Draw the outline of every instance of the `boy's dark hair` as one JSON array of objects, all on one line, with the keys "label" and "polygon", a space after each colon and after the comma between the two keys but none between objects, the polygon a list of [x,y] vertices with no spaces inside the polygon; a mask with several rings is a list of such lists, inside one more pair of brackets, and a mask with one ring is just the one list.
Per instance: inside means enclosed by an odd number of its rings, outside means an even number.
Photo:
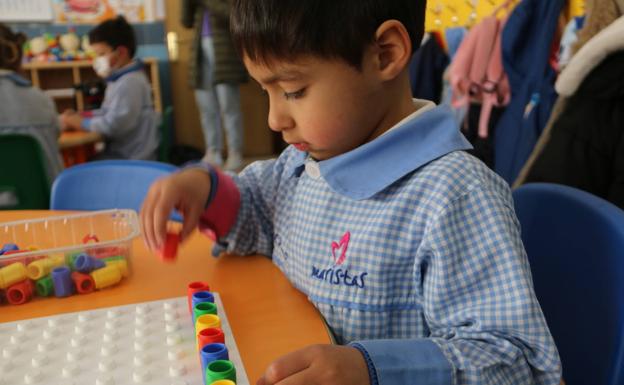
[{"label": "boy's dark hair", "polygon": [[22,57],[22,47],[27,39],[25,35],[21,33],[15,33],[8,27],[0,22],[0,68],[16,71],[19,69]]},{"label": "boy's dark hair", "polygon": [[136,51],[136,41],[134,31],[132,27],[123,16],[119,16],[114,19],[107,20],[94,27],[88,34],[90,43],[105,43],[109,45],[114,49],[120,46],[124,46],[128,49],[130,57],[133,58]]},{"label": "boy's dark hair", "polygon": [[413,51],[420,45],[424,32],[425,0],[233,0],[230,23],[232,39],[240,54],[248,56],[250,60],[267,64],[274,59],[292,60],[302,55],[312,55],[330,59],[341,59],[359,70],[365,48],[373,42],[376,30],[385,21],[394,19],[400,21],[408,31],[412,43]]}]

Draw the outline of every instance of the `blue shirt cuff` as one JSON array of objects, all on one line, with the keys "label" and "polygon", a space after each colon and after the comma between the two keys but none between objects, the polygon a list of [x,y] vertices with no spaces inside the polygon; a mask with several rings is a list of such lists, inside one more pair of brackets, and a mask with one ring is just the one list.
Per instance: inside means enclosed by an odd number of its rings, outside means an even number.
[{"label": "blue shirt cuff", "polygon": [[91,123],[92,118],[82,118],[81,123],[81,127],[86,130],[88,130]]},{"label": "blue shirt cuff", "polygon": [[371,340],[354,342],[349,344],[362,352],[369,367],[369,374],[371,378],[371,385],[381,384],[388,385],[404,385],[408,384],[431,385],[452,385],[453,378],[452,371],[452,366],[440,349],[433,341],[426,339],[387,339],[385,340]]},{"label": "blue shirt cuff", "polygon": [[370,356],[366,350],[361,344],[357,343],[351,343],[350,346],[356,348],[363,355],[367,365],[369,375],[370,385],[379,385],[378,379],[375,367]]}]

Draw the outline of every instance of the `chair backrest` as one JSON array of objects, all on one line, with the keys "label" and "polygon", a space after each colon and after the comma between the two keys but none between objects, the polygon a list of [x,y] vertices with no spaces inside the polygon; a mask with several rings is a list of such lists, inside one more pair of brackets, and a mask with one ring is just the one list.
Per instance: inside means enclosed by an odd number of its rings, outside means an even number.
[{"label": "chair backrest", "polygon": [[172,134],[173,119],[173,106],[167,106],[164,110],[162,116],[161,122],[159,127],[160,141],[158,149],[158,161],[163,162],[170,162],[170,155],[173,132]]},{"label": "chair backrest", "polygon": [[522,185],[513,192],[516,210],[522,229],[522,237],[530,262],[536,294],[560,353],[563,369],[563,377],[567,385],[614,385],[624,383],[624,353],[623,349],[624,311],[624,211],[604,200],[588,193],[568,186],[544,183]]},{"label": "chair backrest", "polygon": [[52,186],[52,191],[50,201],[50,208],[56,210],[96,210],[116,208],[140,210],[141,206],[150,185],[158,178],[167,175],[178,169],[175,166],[159,162],[138,160],[106,160],[102,161],[90,162],[72,167],[65,170],[57,177]]},{"label": "chair backrest", "polygon": [[0,135],[0,209],[48,209],[50,185],[47,174],[44,153],[39,143],[33,136],[18,134]]}]

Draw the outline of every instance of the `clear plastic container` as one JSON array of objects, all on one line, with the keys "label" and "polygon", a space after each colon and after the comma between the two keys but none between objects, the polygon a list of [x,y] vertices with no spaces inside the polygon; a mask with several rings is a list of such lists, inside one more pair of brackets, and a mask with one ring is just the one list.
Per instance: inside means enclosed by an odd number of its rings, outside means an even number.
[{"label": "clear plastic container", "polygon": [[[0,254],[0,291],[4,291],[4,297],[10,304],[20,304],[22,294],[28,298],[29,291],[28,287],[32,288],[32,297],[41,294],[64,296],[56,293],[53,287],[51,292],[45,290],[44,284],[50,287],[49,281],[57,269],[68,268],[72,281],[73,293],[84,293],[114,285],[128,277],[130,273],[132,242],[140,233],[136,211],[131,210],[104,210],[0,223],[0,247],[6,248],[10,244],[18,245],[19,251]],[[20,292],[10,291],[11,286],[21,284]]]}]

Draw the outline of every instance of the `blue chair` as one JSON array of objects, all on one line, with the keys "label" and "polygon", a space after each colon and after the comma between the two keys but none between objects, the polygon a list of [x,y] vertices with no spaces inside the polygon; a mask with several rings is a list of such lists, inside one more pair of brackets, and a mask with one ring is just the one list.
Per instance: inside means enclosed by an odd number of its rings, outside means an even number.
[{"label": "blue chair", "polygon": [[50,208],[54,210],[98,210],[115,208],[140,210],[142,203],[151,184],[157,179],[176,171],[177,167],[172,165],[153,161],[133,160],[107,160],[87,163],[71,167],[65,170],[57,177],[52,186]]},{"label": "blue chair", "polygon": [[513,192],[516,211],[522,227],[522,237],[530,262],[536,293],[559,351],[563,367],[563,378],[567,385],[619,385],[624,383],[624,211],[604,200],[589,193],[567,186],[545,183],[536,183],[521,186]]}]

